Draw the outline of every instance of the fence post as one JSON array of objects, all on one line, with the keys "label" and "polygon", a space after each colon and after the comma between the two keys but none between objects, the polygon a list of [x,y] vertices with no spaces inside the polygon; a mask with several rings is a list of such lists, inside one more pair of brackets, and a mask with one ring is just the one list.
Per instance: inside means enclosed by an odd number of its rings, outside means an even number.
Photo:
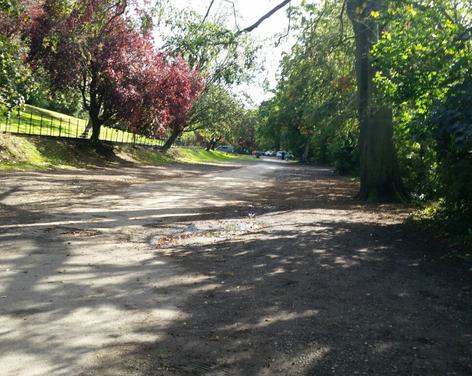
[{"label": "fence post", "polygon": [[39,133],[40,137],[42,135],[43,119],[43,115],[41,112],[40,123],[40,129]]},{"label": "fence post", "polygon": [[67,136],[70,137],[71,127],[71,119],[69,116],[68,123],[68,129]]},{"label": "fence post", "polygon": [[20,128],[21,114],[19,110],[18,112],[18,116],[17,129],[17,133],[20,133]]},{"label": "fence post", "polygon": [[59,137],[61,137],[62,125],[62,117],[60,118],[59,131]]},{"label": "fence post", "polygon": [[28,133],[31,134],[32,134],[32,112],[30,108],[30,114],[29,125],[29,129]]},{"label": "fence post", "polygon": [[79,123],[79,119],[77,119],[76,124],[76,138],[78,138]]},{"label": "fence post", "polygon": [[50,117],[50,124],[49,135],[52,136],[53,122],[53,118],[51,114]]}]

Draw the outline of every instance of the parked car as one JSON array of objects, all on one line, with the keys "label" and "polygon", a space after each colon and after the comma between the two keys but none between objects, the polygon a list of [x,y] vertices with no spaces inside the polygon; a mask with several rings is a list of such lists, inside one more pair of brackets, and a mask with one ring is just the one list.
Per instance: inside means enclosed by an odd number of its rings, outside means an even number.
[{"label": "parked car", "polygon": [[259,158],[265,154],[261,151],[254,150],[252,153],[252,155],[256,157],[257,158]]},{"label": "parked car", "polygon": [[234,153],[234,147],[230,145],[221,145],[217,147],[216,150],[228,153]]},{"label": "parked car", "polygon": [[249,155],[251,154],[250,150],[244,147],[237,145],[239,146],[234,147],[234,153],[244,155]]},{"label": "parked car", "polygon": [[275,156],[275,152],[273,151],[267,150],[269,151],[264,152],[264,156],[268,156],[270,157]]},{"label": "parked car", "polygon": [[285,158],[288,153],[287,151],[278,151],[276,154],[276,156],[278,159],[285,160]]}]

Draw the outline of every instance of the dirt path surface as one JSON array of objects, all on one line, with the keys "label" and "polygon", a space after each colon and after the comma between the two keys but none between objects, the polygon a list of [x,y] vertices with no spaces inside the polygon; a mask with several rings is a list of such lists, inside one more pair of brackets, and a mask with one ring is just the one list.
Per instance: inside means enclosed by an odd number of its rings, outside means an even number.
[{"label": "dirt path surface", "polygon": [[461,264],[438,244],[425,239],[402,224],[407,211],[391,206],[364,205],[353,199],[356,183],[334,177],[329,170],[259,160],[236,166],[178,166],[41,173],[0,174],[0,375],[128,375],[472,375],[472,298],[470,266]]}]

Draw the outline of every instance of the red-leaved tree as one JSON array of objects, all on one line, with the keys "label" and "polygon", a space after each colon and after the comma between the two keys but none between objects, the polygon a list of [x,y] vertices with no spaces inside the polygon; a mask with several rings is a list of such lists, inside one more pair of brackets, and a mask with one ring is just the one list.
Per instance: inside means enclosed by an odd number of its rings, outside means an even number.
[{"label": "red-leaved tree", "polygon": [[169,59],[162,53],[155,50],[149,28],[145,31],[139,30],[126,16],[127,1],[105,0],[78,0],[68,7],[64,2],[56,0],[46,0],[43,4],[30,10],[32,19],[30,30],[30,58],[33,66],[41,67],[48,73],[53,89],[60,90],[70,88],[78,89],[82,93],[83,105],[89,116],[89,125],[92,129],[92,142],[97,144],[102,125],[128,129],[150,135],[162,134],[167,127],[187,115],[188,110],[196,99],[202,86],[202,79],[198,71],[193,70],[181,59]]}]

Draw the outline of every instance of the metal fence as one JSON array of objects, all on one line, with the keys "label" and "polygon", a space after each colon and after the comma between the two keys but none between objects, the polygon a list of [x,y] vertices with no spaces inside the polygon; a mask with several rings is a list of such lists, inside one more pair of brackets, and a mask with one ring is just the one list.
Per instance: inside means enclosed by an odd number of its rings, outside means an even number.
[{"label": "metal fence", "polygon": [[[13,134],[56,137],[64,138],[85,139],[91,135],[91,130],[86,132],[87,121],[65,115],[54,114],[54,113],[49,114],[33,107],[27,107],[24,111],[12,113],[10,117],[4,116],[0,117],[0,132],[4,132]],[[105,141],[116,143],[155,146],[162,146],[165,141],[161,139],[148,137],[134,133],[130,131],[118,129],[102,126],[99,139]]]}]

